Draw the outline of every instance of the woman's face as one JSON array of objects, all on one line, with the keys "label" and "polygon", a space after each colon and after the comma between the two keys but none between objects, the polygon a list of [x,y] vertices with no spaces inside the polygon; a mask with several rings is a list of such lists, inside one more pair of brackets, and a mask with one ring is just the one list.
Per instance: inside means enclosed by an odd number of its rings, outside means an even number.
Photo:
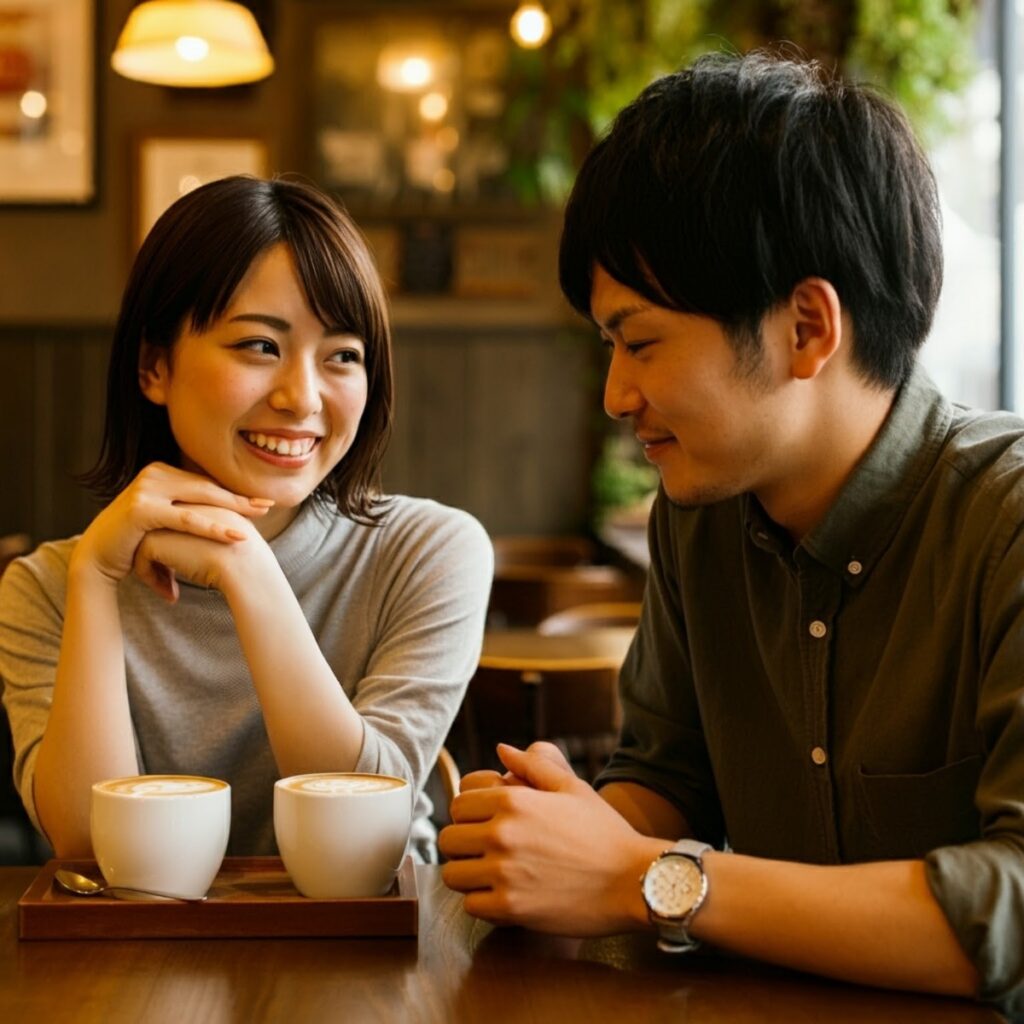
[{"label": "woman's face", "polygon": [[273,499],[276,507],[260,523],[263,536],[272,536],[291,520],[299,507],[352,447],[368,397],[364,341],[339,328],[319,321],[308,305],[289,248],[281,242],[256,257],[222,316],[201,333],[184,328],[170,351],[155,348],[143,353],[140,380],[145,397],[167,409],[171,429],[181,453],[181,467],[207,475],[229,490],[245,496]]}]

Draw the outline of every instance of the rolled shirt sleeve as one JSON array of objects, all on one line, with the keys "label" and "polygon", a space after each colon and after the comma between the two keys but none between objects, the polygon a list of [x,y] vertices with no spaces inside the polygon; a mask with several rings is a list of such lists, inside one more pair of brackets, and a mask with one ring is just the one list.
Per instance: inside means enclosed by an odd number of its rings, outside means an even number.
[{"label": "rolled shirt sleeve", "polygon": [[978,694],[977,725],[986,753],[974,800],[981,820],[981,836],[977,841],[935,849],[926,856],[927,879],[965,951],[980,973],[982,998],[999,1002],[1009,1013],[1024,1014],[1024,685],[1024,531],[1017,525],[1024,520],[1024,508],[1007,515],[1002,533],[1010,538],[1006,544],[993,544],[982,605],[982,672]]}]

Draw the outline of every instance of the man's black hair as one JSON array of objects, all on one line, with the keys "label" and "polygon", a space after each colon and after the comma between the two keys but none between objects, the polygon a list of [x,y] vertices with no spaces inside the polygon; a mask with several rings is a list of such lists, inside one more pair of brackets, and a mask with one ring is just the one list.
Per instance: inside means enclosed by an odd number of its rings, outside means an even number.
[{"label": "man's black hair", "polygon": [[581,169],[567,206],[560,256],[560,283],[572,306],[589,317],[594,265],[657,305],[712,317],[723,324],[741,356],[758,344],[760,321],[807,276],[825,277],[836,289],[854,327],[853,363],[866,380],[886,389],[896,388],[906,379],[931,325],[942,282],[941,224],[935,180],[922,150],[901,110],[868,87],[854,86],[824,73],[817,64],[780,59],[761,52],[743,56],[705,55],[687,69],[658,79],[618,115],[608,134],[595,145]]}]

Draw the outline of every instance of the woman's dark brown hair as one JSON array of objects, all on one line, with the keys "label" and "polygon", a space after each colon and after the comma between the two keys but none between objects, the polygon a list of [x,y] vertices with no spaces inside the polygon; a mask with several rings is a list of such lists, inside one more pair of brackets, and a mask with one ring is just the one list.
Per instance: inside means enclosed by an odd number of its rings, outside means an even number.
[{"label": "woman's dark brown hair", "polygon": [[316,497],[362,523],[379,520],[379,467],[391,433],[393,410],[393,383],[390,332],[386,299],[372,256],[354,223],[332,199],[309,184],[289,179],[262,180],[238,175],[212,182],[181,197],[156,221],[131,269],[114,335],[109,367],[104,437],[98,464],[81,479],[105,500],[122,491],[145,465],[158,460],[176,465],[180,455],[164,408],[147,401],[139,387],[139,361],[142,342],[170,350],[188,320],[193,331],[203,330],[224,313],[253,260],[273,245],[284,242],[291,250],[308,305],[324,324],[350,332],[364,341],[368,388],[366,408],[352,447],[316,490]]}]

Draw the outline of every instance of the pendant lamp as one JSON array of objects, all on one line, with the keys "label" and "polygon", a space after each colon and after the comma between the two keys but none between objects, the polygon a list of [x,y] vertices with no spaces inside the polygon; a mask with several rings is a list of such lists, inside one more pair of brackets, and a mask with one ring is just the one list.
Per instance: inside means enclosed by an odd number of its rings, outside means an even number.
[{"label": "pendant lamp", "polygon": [[179,87],[220,87],[257,81],[270,75],[274,69],[274,62],[252,12],[233,0],[148,0],[132,9],[111,58],[112,69],[125,77],[148,83]]}]

